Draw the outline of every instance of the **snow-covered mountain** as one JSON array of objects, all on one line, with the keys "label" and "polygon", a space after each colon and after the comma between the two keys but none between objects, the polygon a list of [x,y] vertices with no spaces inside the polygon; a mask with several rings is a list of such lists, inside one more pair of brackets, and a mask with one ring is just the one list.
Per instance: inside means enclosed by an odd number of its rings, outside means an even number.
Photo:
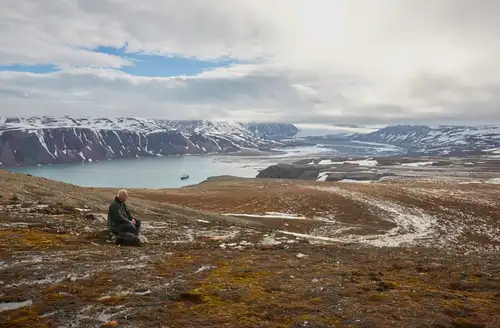
[{"label": "snow-covered mountain", "polygon": [[390,126],[368,134],[359,134],[352,136],[352,140],[389,144],[403,148],[407,150],[409,154],[450,155],[458,155],[469,153],[483,152],[492,149],[500,148],[500,127],[491,125],[481,126],[448,126],[398,125],[396,126]]},{"label": "snow-covered mountain", "polygon": [[91,161],[120,158],[173,155],[178,154],[195,154],[225,152],[233,152],[243,148],[256,148],[276,146],[280,144],[262,137],[265,135],[247,129],[242,124],[225,122],[215,122],[203,120],[188,120],[182,121],[158,119],[131,118],[45,117],[12,118],[0,118],[0,166],[48,164],[81,161]]},{"label": "snow-covered mountain", "polygon": [[296,136],[299,130],[296,126],[292,124],[278,123],[247,123],[242,125],[249,130],[260,136],[261,138],[277,140]]}]

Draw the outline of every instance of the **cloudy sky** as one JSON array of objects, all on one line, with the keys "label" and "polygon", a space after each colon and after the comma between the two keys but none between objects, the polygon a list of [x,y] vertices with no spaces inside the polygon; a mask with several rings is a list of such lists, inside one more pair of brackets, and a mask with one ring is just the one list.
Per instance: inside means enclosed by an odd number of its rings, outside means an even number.
[{"label": "cloudy sky", "polygon": [[0,21],[0,116],[52,115],[128,116],[251,121],[281,121],[312,124],[347,123],[371,124],[414,123],[467,123],[500,122],[500,1],[494,0],[407,0],[141,0],[3,0]]}]

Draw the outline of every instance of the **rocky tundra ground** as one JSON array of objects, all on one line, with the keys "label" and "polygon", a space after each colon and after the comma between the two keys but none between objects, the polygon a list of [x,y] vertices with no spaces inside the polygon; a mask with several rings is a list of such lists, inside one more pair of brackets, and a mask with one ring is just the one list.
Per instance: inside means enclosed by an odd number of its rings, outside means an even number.
[{"label": "rocky tundra ground", "polygon": [[500,326],[500,185],[481,183],[459,184],[452,181],[401,180],[366,184],[269,179],[241,179],[222,177],[181,189],[129,190],[131,211],[143,221],[143,234],[148,241],[140,247],[119,247],[107,242],[105,214],[116,190],[78,187],[45,179],[0,171],[0,327],[329,327],[408,327],[463,328]]}]

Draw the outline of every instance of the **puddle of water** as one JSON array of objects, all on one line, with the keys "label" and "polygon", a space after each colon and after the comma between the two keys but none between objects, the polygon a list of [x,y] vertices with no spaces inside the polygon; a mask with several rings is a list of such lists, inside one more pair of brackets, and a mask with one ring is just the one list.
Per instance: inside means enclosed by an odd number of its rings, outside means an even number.
[{"label": "puddle of water", "polygon": [[10,310],[16,309],[32,305],[32,300],[26,300],[28,301],[20,302],[14,302],[0,303],[0,312]]}]

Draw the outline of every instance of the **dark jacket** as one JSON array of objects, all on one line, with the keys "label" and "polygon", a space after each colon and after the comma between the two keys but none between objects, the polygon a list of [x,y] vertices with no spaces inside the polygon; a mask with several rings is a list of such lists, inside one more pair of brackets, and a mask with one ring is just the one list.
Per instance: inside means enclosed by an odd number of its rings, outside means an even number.
[{"label": "dark jacket", "polygon": [[131,221],[133,218],[126,206],[125,203],[122,202],[116,197],[109,207],[108,213],[107,224],[108,229],[111,230],[115,227],[119,225],[126,224],[131,224]]}]

